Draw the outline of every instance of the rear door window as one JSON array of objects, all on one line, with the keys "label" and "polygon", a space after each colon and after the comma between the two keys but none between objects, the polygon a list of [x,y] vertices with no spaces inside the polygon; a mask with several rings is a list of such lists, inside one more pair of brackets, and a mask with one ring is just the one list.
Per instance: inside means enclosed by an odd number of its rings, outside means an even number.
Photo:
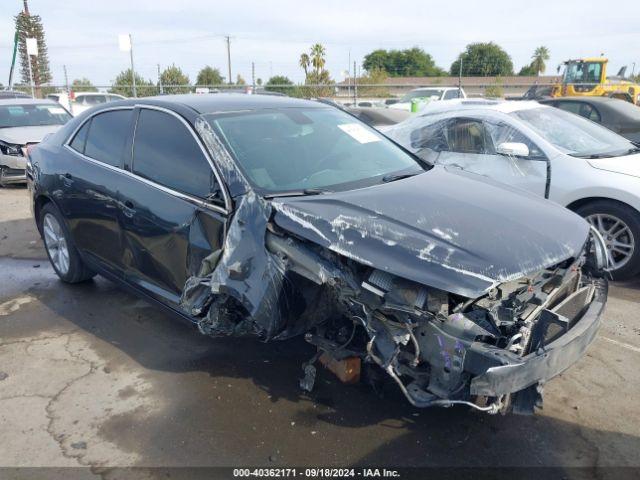
[{"label": "rear door window", "polygon": [[210,165],[193,135],[181,121],[170,114],[150,109],[141,109],[135,131],[133,162],[133,173],[173,190],[201,198],[208,198],[216,189],[216,183],[214,174]]},{"label": "rear door window", "polygon": [[112,166],[120,167],[121,165],[123,151],[130,131],[133,110],[128,109],[126,110],[114,110],[98,114],[93,117],[88,132],[84,154],[89,157]]}]

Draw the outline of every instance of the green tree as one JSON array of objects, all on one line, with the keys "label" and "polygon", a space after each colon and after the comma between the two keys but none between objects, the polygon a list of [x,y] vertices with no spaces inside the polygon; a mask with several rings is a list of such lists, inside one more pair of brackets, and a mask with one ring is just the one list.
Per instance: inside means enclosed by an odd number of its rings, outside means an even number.
[{"label": "green tree", "polygon": [[307,74],[308,76],[308,68],[310,65],[310,58],[308,54],[304,53],[300,54],[299,65],[303,69],[305,73],[305,78]]},{"label": "green tree", "polygon": [[[357,79],[358,87],[359,91],[362,96],[377,97],[389,97],[389,91],[384,85],[388,77],[387,73],[384,69],[378,68],[374,68],[373,70],[367,71],[366,75],[362,76]],[[376,85],[370,87],[366,85]]]},{"label": "green tree", "polygon": [[467,45],[466,50],[459,55],[457,60],[453,62],[450,68],[450,75],[457,76],[460,70],[460,63],[462,60],[462,75],[467,76],[506,76],[513,75],[513,64],[509,55],[499,46],[492,42],[487,43],[474,43]]},{"label": "green tree", "polygon": [[[132,69],[126,69],[118,74],[117,78],[112,82],[112,86],[108,92],[119,94],[128,97],[133,97],[133,91],[132,86],[133,80]],[[159,90],[151,80],[146,80],[136,72],[135,76],[137,96],[140,97],[155,95]]]},{"label": "green tree", "polygon": [[532,61],[531,65],[535,71],[538,76],[546,71],[546,64],[545,62],[549,60],[550,56],[550,52],[548,48],[544,46],[539,46],[534,52],[532,56]]},{"label": "green tree", "polygon": [[[36,96],[41,96],[41,86],[51,81],[51,75],[48,57],[48,52],[46,44],[44,30],[40,16],[30,14],[27,0],[23,0],[24,10],[15,17],[15,26],[18,37],[18,49],[20,56],[22,81],[26,84],[30,84],[29,62],[31,63],[31,69],[36,92]],[[31,56],[27,55],[26,38],[34,38],[37,40],[38,52],[37,56]]]},{"label": "green tree", "polygon": [[321,44],[317,43],[311,47],[310,51],[310,55],[311,63],[314,68],[315,73],[319,76],[324,69],[326,62],[325,58],[326,52],[325,48]]},{"label": "green tree", "polygon": [[209,66],[206,66],[200,70],[197,76],[196,84],[202,86],[213,86],[220,85],[224,84],[224,78],[218,68],[213,68]]},{"label": "green tree", "polygon": [[363,68],[370,72],[377,70],[384,70],[390,77],[411,76],[427,76],[431,77],[447,75],[445,71],[435,65],[435,62],[430,54],[417,47],[410,48],[412,49],[398,50],[376,50],[365,56],[363,63]]},{"label": "green tree", "polygon": [[96,92],[99,90],[91,83],[92,82],[88,79],[84,77],[80,79],[74,79],[71,85],[72,90],[77,92],[81,91],[86,92]]},{"label": "green tree", "polygon": [[286,94],[290,94],[294,91],[293,86],[294,84],[288,77],[280,75],[276,75],[268,79],[267,83],[265,85],[265,90],[273,92],[278,92]]},{"label": "green tree", "polygon": [[532,64],[528,64],[524,66],[523,66],[518,73],[519,76],[533,76],[537,75],[537,72],[535,68]]},{"label": "green tree", "polygon": [[414,47],[403,50],[375,50],[365,56],[362,64],[363,68],[369,72],[376,70],[384,70],[391,77],[437,77],[445,75],[447,73],[436,65],[433,57],[420,48]]},{"label": "green tree", "polygon": [[239,74],[237,74],[236,80],[235,84],[237,85],[241,85],[242,86],[246,85],[246,82],[244,78]]},{"label": "green tree", "polygon": [[486,87],[484,91],[484,96],[487,98],[500,98],[504,97],[504,93],[502,85],[502,81],[500,77],[498,77],[495,83]]},{"label": "green tree", "polygon": [[262,86],[263,82],[262,78],[257,78],[256,82],[258,86]]},{"label": "green tree", "polygon": [[191,90],[189,77],[178,67],[174,63],[163,71],[159,77],[163,87],[164,93],[169,94],[178,94],[189,93]]}]

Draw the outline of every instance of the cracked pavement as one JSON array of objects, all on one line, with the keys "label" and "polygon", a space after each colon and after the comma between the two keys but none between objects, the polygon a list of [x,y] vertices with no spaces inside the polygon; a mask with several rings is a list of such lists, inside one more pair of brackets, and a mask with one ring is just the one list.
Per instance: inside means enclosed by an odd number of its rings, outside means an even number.
[{"label": "cracked pavement", "polygon": [[480,466],[548,466],[565,467],[640,466],[640,410],[637,406],[640,395],[640,309],[640,280],[613,286],[603,329],[583,360],[546,386],[545,409],[536,417],[486,416],[462,408],[419,410],[410,407],[393,389],[378,395],[365,386],[342,386],[326,372],[320,370],[316,389],[310,396],[298,390],[300,367],[313,353],[301,338],[267,345],[251,339],[210,339],[166,313],[101,278],[73,287],[59,282],[48,263],[28,209],[28,194],[24,188],[0,189],[0,442],[0,467],[86,467],[86,477],[111,475],[114,467],[132,466],[153,467],[256,465],[275,466],[311,465]]}]

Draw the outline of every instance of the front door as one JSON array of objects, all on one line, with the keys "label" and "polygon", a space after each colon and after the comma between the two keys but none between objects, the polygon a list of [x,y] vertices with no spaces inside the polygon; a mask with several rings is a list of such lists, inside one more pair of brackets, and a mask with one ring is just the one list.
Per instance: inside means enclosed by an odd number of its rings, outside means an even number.
[{"label": "front door", "polygon": [[144,107],[136,110],[137,122],[129,168],[132,180],[121,188],[121,217],[125,265],[125,279],[173,307],[177,306],[188,277],[197,275],[203,259],[222,247],[226,221],[225,207],[210,195],[217,190],[215,176],[201,146],[188,126],[178,117],[168,112]]},{"label": "front door", "polygon": [[[440,164],[456,167],[491,178],[503,183],[520,188],[541,196],[546,195],[548,173],[547,168],[548,164],[545,155],[534,143],[513,127],[505,123],[495,123],[477,118],[452,118],[442,122],[438,134],[441,138],[439,151],[429,159]],[[527,157],[499,154],[499,146],[504,143],[524,143],[530,149]]]}]

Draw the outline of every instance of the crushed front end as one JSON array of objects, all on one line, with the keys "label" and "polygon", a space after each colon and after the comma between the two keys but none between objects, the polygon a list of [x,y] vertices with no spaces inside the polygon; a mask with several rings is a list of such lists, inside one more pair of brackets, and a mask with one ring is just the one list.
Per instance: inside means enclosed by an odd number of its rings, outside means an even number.
[{"label": "crushed front end", "polygon": [[[330,318],[315,324],[304,338],[317,347],[321,361],[345,381],[353,381],[354,375],[340,374],[340,365],[351,365],[352,374],[361,365],[372,364],[383,369],[397,385],[411,404],[417,407],[467,405],[490,413],[507,412],[531,414],[536,406],[541,407],[543,387],[546,381],[559,374],[578,360],[595,337],[607,297],[607,282],[604,276],[603,251],[596,234],[592,234],[581,254],[527,276],[497,285],[478,298],[467,298],[413,282],[369,266],[328,254],[334,261],[342,264],[344,278],[358,279],[347,288],[317,276],[316,283],[335,291],[326,297],[337,302]],[[304,242],[286,241],[270,233],[269,248],[288,261],[288,267],[312,279],[313,263],[305,264],[302,253],[306,248]],[[316,370],[307,364],[303,388],[311,389]]]}]

